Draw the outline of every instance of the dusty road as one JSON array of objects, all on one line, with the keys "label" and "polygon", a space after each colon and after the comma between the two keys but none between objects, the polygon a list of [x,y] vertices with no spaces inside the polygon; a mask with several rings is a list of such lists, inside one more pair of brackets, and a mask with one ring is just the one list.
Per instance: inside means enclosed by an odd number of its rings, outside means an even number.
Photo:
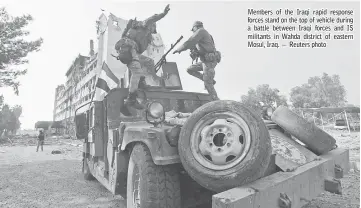
[{"label": "dusty road", "polygon": [[[82,176],[81,169],[81,142],[62,139],[47,139],[43,152],[35,152],[36,149],[35,142],[30,139],[21,141],[13,141],[13,147],[9,144],[5,144],[0,145],[0,207],[13,208],[47,208],[51,207],[68,208],[91,208],[100,207],[125,208],[125,201],[119,196],[114,196],[96,181],[85,181]],[[360,183],[358,171],[352,170],[353,171],[342,180],[343,192],[342,196],[326,193],[313,200],[306,208],[356,208],[360,207]],[[350,159],[359,164],[359,134],[350,138],[344,136],[332,135],[337,137],[339,146],[346,147],[351,149]],[[51,150],[61,150],[63,154],[51,154]]]},{"label": "dusty road", "polygon": [[[22,146],[0,147],[0,207],[13,208],[48,208],[52,207],[67,208],[105,208],[112,207],[123,208],[125,203],[121,197],[114,196],[96,181],[85,181],[82,176],[81,169],[81,146],[78,147],[64,144],[53,145],[44,145],[44,152],[35,152],[37,146]],[[63,154],[51,154],[51,150],[62,150]]]}]

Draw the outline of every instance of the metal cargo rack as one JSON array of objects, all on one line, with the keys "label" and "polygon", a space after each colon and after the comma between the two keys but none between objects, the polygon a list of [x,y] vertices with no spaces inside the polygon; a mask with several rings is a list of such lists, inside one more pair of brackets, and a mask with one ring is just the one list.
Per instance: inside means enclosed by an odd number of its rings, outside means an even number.
[{"label": "metal cargo rack", "polygon": [[322,155],[318,156],[294,140],[284,135],[276,129],[270,129],[288,142],[293,145],[305,155],[307,163],[295,166],[293,162],[273,154],[271,160],[266,176],[253,182],[243,186],[235,188],[213,195],[212,200],[212,208],[299,208],[307,204],[321,193],[326,191],[337,194],[342,194],[341,182],[340,180],[349,170],[349,150],[346,149],[336,148]]}]

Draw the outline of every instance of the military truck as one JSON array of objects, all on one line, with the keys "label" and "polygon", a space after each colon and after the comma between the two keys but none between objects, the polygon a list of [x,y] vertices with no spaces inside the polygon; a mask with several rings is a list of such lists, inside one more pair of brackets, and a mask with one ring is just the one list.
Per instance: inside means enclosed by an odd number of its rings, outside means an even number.
[{"label": "military truck", "polygon": [[[341,194],[341,183],[339,179],[348,171],[349,151],[337,147],[333,138],[322,130],[304,120],[285,107],[265,111],[271,119],[265,120],[257,113],[238,102],[229,100],[212,101],[208,93],[184,92],[176,63],[163,61],[159,66],[163,69],[163,76],[158,76],[155,69],[148,70],[150,78],[160,81],[158,86],[151,86],[138,92],[138,100],[147,107],[143,110],[137,110],[123,104],[128,94],[128,88],[117,88],[110,90],[102,101],[92,101],[84,106],[87,110],[82,113],[76,113],[75,121],[78,139],[83,139],[83,173],[86,180],[96,179],[114,194],[120,194],[127,202],[127,207],[155,208],[164,207],[172,208],[205,205],[215,208],[235,207],[286,208],[300,207],[325,190],[334,193]],[[304,163],[300,164],[273,151],[271,140],[273,136],[293,146],[306,158]],[[169,117],[182,122],[169,123]]]}]

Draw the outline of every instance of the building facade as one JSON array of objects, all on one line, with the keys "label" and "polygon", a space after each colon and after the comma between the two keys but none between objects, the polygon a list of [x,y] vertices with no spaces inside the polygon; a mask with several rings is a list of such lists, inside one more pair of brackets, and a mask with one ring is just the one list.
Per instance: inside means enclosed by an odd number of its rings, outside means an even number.
[{"label": "building facade", "polygon": [[[90,51],[88,56],[78,55],[69,68],[66,73],[66,83],[56,86],[53,115],[53,121],[61,121],[65,128],[63,133],[73,135],[75,135],[74,115],[76,109],[90,101],[93,95],[95,89],[96,79],[101,69],[103,63],[106,63],[115,75],[120,79],[128,77],[128,71],[126,66],[112,56],[116,54],[114,46],[119,39],[125,28],[128,21],[111,14],[107,18],[103,13],[97,22],[97,53],[94,49],[94,42],[90,39]],[[164,53],[164,46],[160,34],[154,34],[153,37],[154,41],[143,54],[151,58],[157,63]],[[126,88],[130,83],[124,82]]]}]

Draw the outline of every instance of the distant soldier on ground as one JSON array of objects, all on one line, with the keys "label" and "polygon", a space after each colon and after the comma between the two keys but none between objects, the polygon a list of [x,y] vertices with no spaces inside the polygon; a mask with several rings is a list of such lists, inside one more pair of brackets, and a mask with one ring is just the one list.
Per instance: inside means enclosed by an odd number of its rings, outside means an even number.
[{"label": "distant soldier on ground", "polygon": [[[203,81],[206,89],[211,96],[212,100],[219,100],[218,96],[214,88],[214,84],[217,82],[214,80],[215,74],[215,68],[217,64],[221,61],[221,53],[216,50],[214,41],[211,35],[203,27],[203,23],[197,20],[193,25],[192,30],[194,34],[181,46],[173,52],[173,54],[182,52],[187,50],[191,50],[191,56],[193,60],[199,57],[201,61],[191,65],[187,70],[190,75],[194,76]],[[203,74],[199,72],[203,70]]]},{"label": "distant soldier on ground", "polygon": [[43,146],[45,138],[45,134],[44,134],[43,130],[41,130],[39,131],[38,140],[37,148],[36,152],[38,152],[39,148],[40,145],[41,147],[41,151],[43,151]]},{"label": "distant soldier on ground", "polygon": [[[169,6],[168,4],[165,8],[163,13],[154,15],[144,21],[130,20],[129,21],[122,35],[122,38],[116,43],[115,48],[118,54],[118,59],[124,64],[126,64],[131,73],[129,88],[129,95],[125,103],[127,106],[131,106],[140,109],[144,108],[136,99],[137,95],[136,92],[138,88],[139,82],[142,76],[144,76],[142,71],[141,62],[154,66],[154,60],[145,56],[141,55],[148,47],[153,40],[152,34],[157,33],[156,28],[156,22],[163,18],[170,10]],[[140,84],[144,87],[148,86],[143,81]]]}]

